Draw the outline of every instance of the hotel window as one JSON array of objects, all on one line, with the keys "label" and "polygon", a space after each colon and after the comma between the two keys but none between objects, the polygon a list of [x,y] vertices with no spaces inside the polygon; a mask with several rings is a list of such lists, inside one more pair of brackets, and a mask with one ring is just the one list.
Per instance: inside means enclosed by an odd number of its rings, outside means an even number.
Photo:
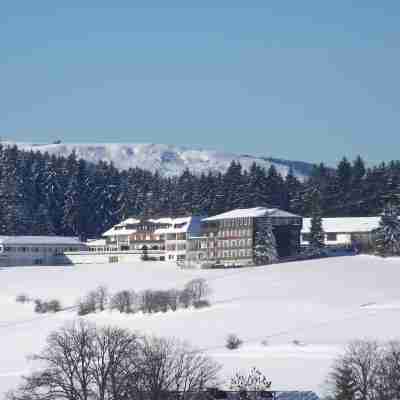
[{"label": "hotel window", "polygon": [[337,241],[337,234],[335,233],[327,233],[326,236],[326,240],[329,241]]}]

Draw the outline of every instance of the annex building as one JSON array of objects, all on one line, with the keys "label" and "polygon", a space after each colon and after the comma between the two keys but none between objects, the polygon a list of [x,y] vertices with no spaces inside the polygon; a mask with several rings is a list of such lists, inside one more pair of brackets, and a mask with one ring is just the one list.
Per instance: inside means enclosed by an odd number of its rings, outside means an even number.
[{"label": "annex building", "polygon": [[64,257],[64,253],[71,251],[77,252],[86,250],[87,246],[76,237],[46,236],[0,236],[0,267],[20,266],[41,265],[56,265],[65,263]]},{"label": "annex building", "polygon": [[[379,227],[380,217],[338,217],[334,218],[322,218],[322,226],[324,233],[324,237],[325,245],[330,247],[347,248],[356,247],[360,249],[365,248],[372,245],[373,239],[373,231]],[[303,218],[303,227],[301,233],[301,246],[305,247],[309,246],[311,222],[311,218]]]},{"label": "annex building", "polygon": [[276,241],[278,254],[281,259],[298,253],[300,249],[300,234],[302,227],[302,217],[276,208],[255,207],[246,209],[237,209],[214,216],[202,219],[201,224],[201,237],[191,237],[188,242],[187,261],[206,265],[237,266],[254,265],[254,244],[255,236],[259,228],[267,219],[271,222]]}]

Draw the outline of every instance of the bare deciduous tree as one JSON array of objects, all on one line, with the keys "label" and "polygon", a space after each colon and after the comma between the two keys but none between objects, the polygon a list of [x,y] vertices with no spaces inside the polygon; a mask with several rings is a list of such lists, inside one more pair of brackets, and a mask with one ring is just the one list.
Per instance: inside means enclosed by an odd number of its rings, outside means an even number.
[{"label": "bare deciduous tree", "polygon": [[137,304],[137,296],[134,291],[123,290],[114,294],[111,298],[110,303],[110,308],[115,309],[123,313],[131,313],[135,311]]},{"label": "bare deciduous tree", "polygon": [[203,300],[208,296],[211,294],[211,289],[204,278],[198,278],[190,281],[186,284],[184,290],[188,291],[188,293],[190,293],[192,301],[194,302],[198,301]]},{"label": "bare deciduous tree", "polygon": [[257,399],[260,392],[264,392],[268,391],[271,385],[271,381],[269,381],[261,371],[254,367],[253,367],[247,375],[242,374],[238,372],[231,380],[231,389],[235,391],[239,392],[240,398],[253,399]]},{"label": "bare deciduous tree", "polygon": [[330,382],[332,386],[332,394],[334,399],[339,400],[392,400],[400,397],[400,342],[392,342],[379,346],[377,342],[373,341],[356,341],[349,344],[343,356],[336,360],[330,375]]},{"label": "bare deciduous tree", "polygon": [[47,344],[43,351],[31,358],[45,367],[29,376],[24,378],[24,382],[16,392],[9,394],[9,399],[20,400],[57,400],[61,399],[70,400],[90,400],[122,399],[126,399],[126,379],[134,379],[134,375],[127,361],[134,357],[137,352],[137,337],[127,331],[117,328],[106,328],[98,329],[93,325],[80,321],[51,334],[47,340]]},{"label": "bare deciduous tree", "polygon": [[48,337],[46,346],[42,352],[31,358],[38,362],[40,367],[36,372],[24,378],[24,383],[7,397],[11,400],[161,400],[169,391],[179,391],[184,399],[187,393],[200,390],[215,383],[219,366],[209,358],[180,341],[144,337],[140,338],[126,330],[112,327],[99,328],[84,321],[80,321],[62,328]]},{"label": "bare deciduous tree", "polygon": [[137,385],[136,390],[139,393],[146,393],[148,399],[153,400],[160,400],[168,392],[175,391],[179,391],[182,399],[184,399],[192,392],[198,392],[217,383],[217,376],[220,366],[210,358],[206,356],[201,352],[191,347],[187,344],[174,339],[152,338],[143,337],[140,349],[141,355],[136,359],[140,362],[137,366],[139,379],[136,381]]}]

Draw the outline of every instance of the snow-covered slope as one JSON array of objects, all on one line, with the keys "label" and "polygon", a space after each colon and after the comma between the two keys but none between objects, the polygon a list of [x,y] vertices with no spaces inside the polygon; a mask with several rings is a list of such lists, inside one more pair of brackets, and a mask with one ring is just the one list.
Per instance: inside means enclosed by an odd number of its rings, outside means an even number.
[{"label": "snow-covered slope", "polygon": [[[0,270],[0,394],[17,384],[21,374],[29,373],[31,365],[24,357],[40,350],[50,332],[77,317],[74,311],[64,311],[54,315],[36,315],[29,304],[22,305],[15,302],[15,295],[22,293],[35,297],[60,299],[65,307],[73,305],[78,297],[100,284],[106,284],[110,290],[160,288],[181,287],[193,277],[205,277],[213,290],[210,308],[199,310],[185,310],[147,315],[125,315],[107,311],[87,317],[98,324],[114,324],[150,334],[180,337],[205,350],[223,365],[221,378],[226,381],[235,371],[257,366],[271,379],[275,389],[293,389],[314,390],[323,394],[325,380],[333,359],[340,353],[347,342],[357,338],[398,339],[400,330],[400,294],[398,288],[400,273],[399,259],[383,259],[367,256],[354,256],[274,265],[265,267],[222,270],[180,270],[172,263],[139,262],[127,264],[90,265],[71,267],[25,267]],[[226,336],[235,332],[245,343],[239,350],[226,350],[225,345]]]},{"label": "snow-covered slope", "polygon": [[78,157],[95,163],[101,160],[111,162],[119,169],[125,169],[138,167],[153,171],[158,171],[165,176],[179,175],[187,168],[196,173],[212,171],[225,172],[232,160],[238,160],[246,170],[254,161],[267,169],[272,165],[285,177],[291,166],[297,176],[301,179],[309,175],[311,164],[264,158],[200,149],[193,149],[171,145],[157,144],[61,144],[38,145],[23,143],[15,143],[22,149],[46,152],[53,154],[67,156],[74,150]]}]

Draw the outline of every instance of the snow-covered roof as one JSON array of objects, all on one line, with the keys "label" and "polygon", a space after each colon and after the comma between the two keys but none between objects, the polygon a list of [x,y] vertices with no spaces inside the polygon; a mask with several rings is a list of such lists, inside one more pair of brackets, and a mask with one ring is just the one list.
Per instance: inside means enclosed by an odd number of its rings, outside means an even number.
[{"label": "snow-covered roof", "polygon": [[0,244],[5,245],[82,245],[85,244],[81,242],[78,237],[49,236],[0,236]]},{"label": "snow-covered roof", "polygon": [[203,221],[213,221],[226,219],[247,218],[245,217],[255,218],[267,216],[276,217],[298,217],[300,216],[275,208],[255,207],[253,208],[241,209],[237,209],[233,210],[214,216],[203,219]]},{"label": "snow-covered roof", "polygon": [[122,226],[130,224],[137,224],[141,222],[141,220],[139,219],[131,218],[127,218],[127,219],[118,224],[118,226]]},{"label": "snow-covered roof", "polygon": [[[329,233],[359,233],[370,232],[379,227],[380,217],[341,217],[337,218],[322,218],[322,224],[324,232]],[[302,233],[309,233],[311,224],[311,218],[303,218],[303,224]]]},{"label": "snow-covered roof", "polygon": [[94,240],[89,240],[85,243],[89,246],[106,246],[106,240],[104,239],[92,239]]},{"label": "snow-covered roof", "polygon": [[[183,217],[173,218],[167,217],[155,219],[151,219],[143,220],[145,222],[149,222],[155,224],[169,225],[168,227],[156,229],[154,232],[155,234],[176,233],[182,233],[187,232],[188,228],[193,217],[189,216],[190,217]],[[132,218],[128,218],[128,219],[116,225],[101,235],[104,237],[115,236],[130,235],[135,233],[138,231],[135,229],[127,229],[126,226],[132,224],[137,224],[142,221]],[[175,225],[180,225],[185,224],[184,226],[179,227],[175,227]]]},{"label": "snow-covered roof", "polygon": [[110,229],[102,234],[103,237],[114,236],[119,236],[130,235],[135,233],[138,231],[135,229],[125,229],[127,228],[119,229],[114,229],[117,227],[114,227]]}]

